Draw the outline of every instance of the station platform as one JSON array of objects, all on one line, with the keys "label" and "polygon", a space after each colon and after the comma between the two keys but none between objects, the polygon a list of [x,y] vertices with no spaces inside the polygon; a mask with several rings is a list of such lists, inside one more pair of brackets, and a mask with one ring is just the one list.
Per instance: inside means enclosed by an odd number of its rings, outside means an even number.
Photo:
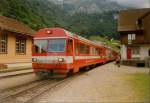
[{"label": "station platform", "polygon": [[0,71],[0,78],[8,77],[12,76],[21,75],[29,73],[33,73],[32,66],[32,64],[30,63],[21,63],[19,64],[9,64],[8,63],[7,68],[1,68]]}]

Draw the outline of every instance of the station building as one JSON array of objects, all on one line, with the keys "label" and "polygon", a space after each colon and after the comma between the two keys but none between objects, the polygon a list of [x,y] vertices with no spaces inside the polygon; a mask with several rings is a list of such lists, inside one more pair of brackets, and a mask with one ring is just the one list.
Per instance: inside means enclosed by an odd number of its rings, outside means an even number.
[{"label": "station building", "polygon": [[19,66],[31,65],[32,51],[32,40],[34,32],[33,30],[23,23],[17,20],[2,16],[0,16],[0,68],[4,68],[11,66]]},{"label": "station building", "polygon": [[127,65],[140,66],[149,66],[150,64],[150,8],[146,8],[144,9],[126,10],[121,11],[119,15],[118,24],[118,32],[119,32],[121,36],[120,41],[121,39],[121,55],[122,63]]}]

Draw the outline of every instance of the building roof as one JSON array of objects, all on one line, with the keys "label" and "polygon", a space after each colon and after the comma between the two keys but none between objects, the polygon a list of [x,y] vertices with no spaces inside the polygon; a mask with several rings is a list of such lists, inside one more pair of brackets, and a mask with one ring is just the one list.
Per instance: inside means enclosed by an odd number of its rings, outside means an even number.
[{"label": "building roof", "polygon": [[139,19],[142,19],[150,13],[150,8],[143,8],[145,9],[140,9],[128,10],[124,10],[120,12],[118,22],[118,30],[119,32],[130,31],[138,31],[139,28],[138,27],[137,23]]},{"label": "building roof", "polygon": [[17,20],[3,16],[0,15],[0,28],[3,29],[13,32],[20,33],[18,34],[23,34],[31,36],[34,36],[32,35],[36,32],[29,27],[23,23]]}]

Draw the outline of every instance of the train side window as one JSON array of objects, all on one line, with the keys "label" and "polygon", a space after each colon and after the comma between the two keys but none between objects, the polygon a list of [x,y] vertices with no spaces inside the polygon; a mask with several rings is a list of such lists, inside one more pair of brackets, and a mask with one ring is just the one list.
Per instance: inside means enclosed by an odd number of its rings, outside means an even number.
[{"label": "train side window", "polygon": [[90,48],[89,46],[88,46],[86,46],[86,49],[85,53],[87,54],[91,53],[89,52]]},{"label": "train side window", "polygon": [[75,54],[78,55],[79,45],[77,42],[75,45]]},{"label": "train side window", "polygon": [[90,49],[90,54],[93,54],[93,50],[92,52],[93,48],[91,46]]},{"label": "train side window", "polygon": [[95,48],[93,46],[92,50],[92,54],[95,54]]},{"label": "train side window", "polygon": [[96,54],[99,54],[99,49],[96,49]]},{"label": "train side window", "polygon": [[84,44],[80,44],[80,54],[89,54],[89,48],[90,50],[89,46]]},{"label": "train side window", "polygon": [[93,48],[93,54],[96,54],[96,48]]},{"label": "train side window", "polygon": [[84,54],[85,52],[85,48],[84,44],[80,44],[80,54]]},{"label": "train side window", "polygon": [[102,53],[102,49],[99,49],[99,54],[101,54]]}]

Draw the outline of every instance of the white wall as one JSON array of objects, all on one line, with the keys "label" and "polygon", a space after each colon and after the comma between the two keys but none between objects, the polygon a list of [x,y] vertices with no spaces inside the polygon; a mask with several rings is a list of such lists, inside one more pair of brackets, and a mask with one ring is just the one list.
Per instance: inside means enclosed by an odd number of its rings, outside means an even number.
[{"label": "white wall", "polygon": [[148,52],[150,49],[150,45],[145,45],[144,47],[143,45],[140,49],[140,59],[143,60],[148,57],[149,57]]},{"label": "white wall", "polygon": [[127,49],[125,45],[121,45],[121,58],[122,60],[126,60],[127,58],[127,52],[126,54]]},{"label": "white wall", "polygon": [[[135,57],[139,57],[141,61],[142,60],[146,60],[144,59],[149,57],[150,58],[149,54],[148,53],[149,49],[150,51],[150,45],[143,45],[141,46],[140,47],[140,55],[133,55],[133,54],[130,56]],[[123,60],[127,60],[127,47],[125,45],[121,45],[121,59]]]}]

